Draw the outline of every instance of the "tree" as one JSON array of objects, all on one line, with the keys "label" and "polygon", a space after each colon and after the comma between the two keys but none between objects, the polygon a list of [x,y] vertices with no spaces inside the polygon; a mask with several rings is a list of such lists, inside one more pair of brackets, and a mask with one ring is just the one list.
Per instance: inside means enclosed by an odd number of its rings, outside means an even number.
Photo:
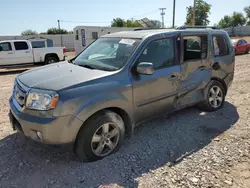
[{"label": "tree", "polygon": [[151,22],[152,22],[154,26],[152,27],[157,28],[161,28],[162,27],[162,23],[158,20],[151,20]]},{"label": "tree", "polygon": [[64,29],[53,28],[49,28],[47,31],[47,34],[55,35],[58,34],[68,34],[68,31]]},{"label": "tree", "polygon": [[141,27],[141,23],[140,25],[137,21],[130,20],[127,20],[125,23],[125,27]]},{"label": "tree", "polygon": [[227,28],[232,27],[242,26],[246,24],[247,20],[242,13],[238,12],[233,12],[233,14],[229,16],[230,15],[225,15],[219,22],[219,24],[218,22],[219,27],[223,28]]},{"label": "tree", "polygon": [[[196,1],[195,16],[195,25],[200,25],[205,26],[209,24],[211,22],[208,19],[210,13],[211,7],[212,5],[209,4],[203,0],[198,0]],[[188,25],[192,25],[193,13],[193,6],[190,6],[185,9],[187,10],[186,23],[184,24]]]},{"label": "tree", "polygon": [[111,22],[111,27],[125,27],[126,21],[124,19],[120,18],[116,18],[112,20],[114,21]]},{"label": "tree", "polygon": [[232,26],[232,17],[228,15],[226,15],[219,21],[218,26],[221,28],[228,28]]},{"label": "tree", "polygon": [[248,6],[244,8],[245,14],[246,12],[247,25],[249,25],[250,27],[250,6]]},{"label": "tree", "polygon": [[30,29],[24,31],[20,34],[23,36],[35,35],[39,35],[38,34],[37,32]]},{"label": "tree", "polygon": [[247,21],[247,20],[242,13],[238,12],[233,12],[232,19],[232,27],[241,26],[245,25]]}]

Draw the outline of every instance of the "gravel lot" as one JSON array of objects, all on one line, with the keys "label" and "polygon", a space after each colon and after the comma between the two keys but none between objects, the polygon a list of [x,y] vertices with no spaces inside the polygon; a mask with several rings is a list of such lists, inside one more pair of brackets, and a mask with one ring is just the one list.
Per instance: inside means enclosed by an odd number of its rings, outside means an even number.
[{"label": "gravel lot", "polygon": [[8,99],[11,93],[13,80],[17,76],[18,72],[6,73],[0,75],[0,145],[0,187],[56,187],[60,188],[67,187],[144,187],[197,187],[208,188],[217,187],[250,188],[250,182],[250,104],[250,54],[236,57],[236,69],[234,82],[229,91],[224,108],[214,113],[205,113],[193,108],[186,109],[172,115],[158,118],[137,128],[133,137],[125,141],[124,145],[119,152],[100,161],[89,163],[80,163],[72,153],[66,149],[38,145],[26,139],[12,130],[8,121]]}]

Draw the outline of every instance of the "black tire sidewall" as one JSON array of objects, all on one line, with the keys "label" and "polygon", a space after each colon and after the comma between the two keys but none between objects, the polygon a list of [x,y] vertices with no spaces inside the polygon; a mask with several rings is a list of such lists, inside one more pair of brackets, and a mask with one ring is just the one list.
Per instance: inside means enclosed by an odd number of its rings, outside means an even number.
[{"label": "black tire sidewall", "polygon": [[53,61],[58,62],[58,59],[55,57],[48,57],[45,62],[45,65],[49,65],[51,63],[47,63],[51,60],[55,60]]},{"label": "black tire sidewall", "polygon": [[124,139],[125,132],[125,128],[124,123],[121,117],[117,114],[111,111],[106,110],[102,112],[95,115],[88,120],[87,121],[83,126],[80,131],[76,139],[75,150],[75,152],[81,161],[88,161],[90,162],[102,159],[105,157],[96,156],[93,152],[91,146],[91,141],[93,136],[97,129],[99,129],[101,125],[108,122],[112,122],[116,124],[118,126],[120,134],[119,140],[117,145],[115,149],[110,153],[107,156],[112,154],[116,152],[120,147],[121,146]]}]

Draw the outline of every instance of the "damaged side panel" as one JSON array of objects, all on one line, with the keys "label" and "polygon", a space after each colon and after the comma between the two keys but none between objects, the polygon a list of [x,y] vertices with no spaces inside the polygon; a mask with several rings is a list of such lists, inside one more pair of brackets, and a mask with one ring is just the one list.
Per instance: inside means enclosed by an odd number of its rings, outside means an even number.
[{"label": "damaged side panel", "polygon": [[186,78],[187,79],[183,79],[179,82],[178,91],[178,98],[177,100],[178,108],[182,108],[188,105],[196,103],[202,100],[203,100],[203,90],[210,81],[212,77],[212,73],[211,70],[205,67],[200,67]]}]

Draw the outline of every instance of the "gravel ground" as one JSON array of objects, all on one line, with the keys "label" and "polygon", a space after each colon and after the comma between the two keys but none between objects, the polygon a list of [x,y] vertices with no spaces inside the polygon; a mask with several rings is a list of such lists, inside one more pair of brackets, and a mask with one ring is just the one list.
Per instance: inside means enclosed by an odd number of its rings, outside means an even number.
[{"label": "gravel ground", "polygon": [[0,74],[0,85],[1,89],[0,104],[0,187],[56,187],[60,188],[67,187],[144,187],[199,187],[206,188],[221,187],[246,188],[250,187],[250,120],[249,116],[250,104],[250,54],[236,57],[236,69],[234,82],[229,91],[224,108],[214,113],[205,113],[193,108],[186,109],[172,115],[158,118],[137,128],[134,136],[126,141],[120,151],[100,161],[89,163],[80,163],[74,155],[66,149],[43,146],[37,144],[12,131],[7,117],[8,109],[8,99],[11,93],[12,83],[17,73]]}]

